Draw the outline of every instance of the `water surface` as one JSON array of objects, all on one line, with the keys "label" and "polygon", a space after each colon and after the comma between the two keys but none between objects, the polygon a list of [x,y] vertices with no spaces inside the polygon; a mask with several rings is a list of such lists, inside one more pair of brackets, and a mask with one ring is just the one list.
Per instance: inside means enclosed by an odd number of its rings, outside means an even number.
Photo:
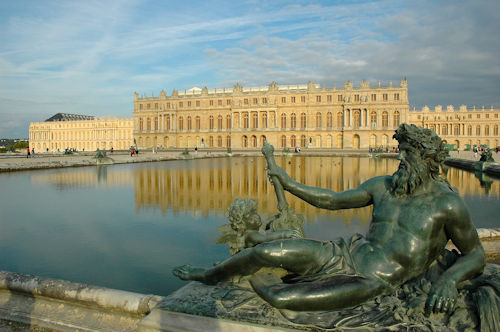
[{"label": "water surface", "polygon": [[[185,284],[171,275],[172,267],[186,263],[208,266],[214,261],[220,261],[228,257],[227,247],[214,244],[219,235],[217,227],[226,223],[225,212],[235,198],[256,198],[259,202],[259,212],[264,219],[277,212],[274,192],[265,174],[265,160],[260,157],[226,158],[189,160],[136,164],[0,173],[1,192],[0,197],[0,269],[55,278],[144,293],[166,295]],[[276,160],[293,178],[309,185],[326,187],[338,191],[356,187],[365,180],[377,175],[392,174],[397,168],[397,161],[392,159],[325,157],[283,157]],[[469,208],[476,227],[499,227],[500,181],[451,168],[447,175],[451,184],[457,187]],[[319,210],[287,194],[287,199],[291,207],[306,217],[305,233],[308,237],[327,240],[357,232],[366,233],[370,219],[371,207],[336,212]]]}]

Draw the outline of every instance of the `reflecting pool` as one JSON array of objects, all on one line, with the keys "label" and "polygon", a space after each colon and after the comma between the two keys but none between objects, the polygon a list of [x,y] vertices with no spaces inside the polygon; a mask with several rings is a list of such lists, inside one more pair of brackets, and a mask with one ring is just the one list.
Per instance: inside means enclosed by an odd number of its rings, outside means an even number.
[{"label": "reflecting pool", "polygon": [[[136,164],[0,173],[1,192],[0,197],[0,269],[55,278],[144,293],[166,295],[185,284],[171,275],[172,267],[186,263],[209,266],[212,262],[224,260],[229,255],[226,247],[214,244],[219,235],[217,227],[226,223],[225,212],[235,198],[256,198],[259,203],[259,211],[263,219],[277,213],[274,191],[265,174],[265,160],[261,157],[233,157]],[[397,169],[398,161],[393,159],[333,157],[277,157],[277,162],[295,179],[308,185],[326,187],[338,191],[354,188],[367,179],[378,175],[391,174]],[[448,181],[459,190],[470,210],[474,222],[477,227],[500,227],[500,181],[451,168],[447,172]],[[319,210],[287,194],[287,199],[292,209],[306,217],[305,233],[308,237],[326,240],[356,232],[365,233],[369,224],[371,208],[336,211]]]}]

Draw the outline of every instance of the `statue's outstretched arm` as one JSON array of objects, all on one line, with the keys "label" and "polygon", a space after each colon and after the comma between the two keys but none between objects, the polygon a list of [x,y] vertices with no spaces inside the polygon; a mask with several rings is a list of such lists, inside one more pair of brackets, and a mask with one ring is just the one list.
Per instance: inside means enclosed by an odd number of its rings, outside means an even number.
[{"label": "statue's outstretched arm", "polygon": [[457,287],[458,283],[474,278],[483,271],[486,262],[484,250],[481,244],[476,230],[471,221],[469,213],[461,198],[457,195],[450,195],[445,203],[448,216],[445,226],[446,232],[461,254],[457,261],[442,274],[439,279],[433,282],[426,305],[427,312],[444,312],[453,310],[458,296]]}]

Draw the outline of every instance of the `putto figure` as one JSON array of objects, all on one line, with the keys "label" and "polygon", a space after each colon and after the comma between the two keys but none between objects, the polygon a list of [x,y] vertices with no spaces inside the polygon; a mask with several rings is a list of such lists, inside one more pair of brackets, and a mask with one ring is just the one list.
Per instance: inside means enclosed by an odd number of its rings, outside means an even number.
[{"label": "putto figure", "polygon": [[[206,284],[214,284],[228,279],[235,275],[252,275],[250,283],[257,294],[276,308],[298,311],[311,311],[332,310],[353,307],[377,296],[391,293],[402,284],[422,274],[439,256],[450,239],[461,253],[458,259],[433,282],[426,303],[427,311],[441,312],[452,311],[458,297],[457,284],[480,275],[485,265],[485,254],[466,207],[460,196],[440,175],[440,167],[447,155],[443,142],[433,131],[402,123],[393,137],[399,141],[400,163],[398,170],[391,176],[380,176],[368,180],[355,189],[338,192],[327,189],[311,187],[294,181],[282,168],[270,165],[267,175],[280,183],[285,190],[317,207],[333,210],[363,207],[373,205],[372,221],[366,237],[354,236],[349,242],[341,239],[329,242],[298,238],[273,240],[244,249],[225,261],[211,268],[192,267],[188,265],[176,268],[173,273],[181,279],[201,281]],[[281,267],[293,274],[283,281],[277,276],[255,273],[263,267]],[[266,143],[262,151],[267,157],[273,153],[273,147]]]}]

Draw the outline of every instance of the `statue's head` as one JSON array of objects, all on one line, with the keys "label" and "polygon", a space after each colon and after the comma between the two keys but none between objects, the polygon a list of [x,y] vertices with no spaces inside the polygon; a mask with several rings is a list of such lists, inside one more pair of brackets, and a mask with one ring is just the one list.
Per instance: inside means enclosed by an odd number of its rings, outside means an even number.
[{"label": "statue's head", "polygon": [[398,170],[393,175],[392,187],[393,191],[396,196],[403,196],[411,194],[414,190],[427,179],[431,179],[437,181],[443,181],[440,175],[440,169],[445,159],[448,155],[448,151],[445,146],[441,138],[432,130],[411,125],[405,123],[400,125],[393,137],[399,142],[400,158],[400,164]]},{"label": "statue's head", "polygon": [[253,199],[240,199],[238,198],[233,201],[232,205],[228,209],[228,218],[231,224],[232,228],[238,231],[253,230],[258,231],[262,225],[261,219],[257,212],[257,202]]}]

